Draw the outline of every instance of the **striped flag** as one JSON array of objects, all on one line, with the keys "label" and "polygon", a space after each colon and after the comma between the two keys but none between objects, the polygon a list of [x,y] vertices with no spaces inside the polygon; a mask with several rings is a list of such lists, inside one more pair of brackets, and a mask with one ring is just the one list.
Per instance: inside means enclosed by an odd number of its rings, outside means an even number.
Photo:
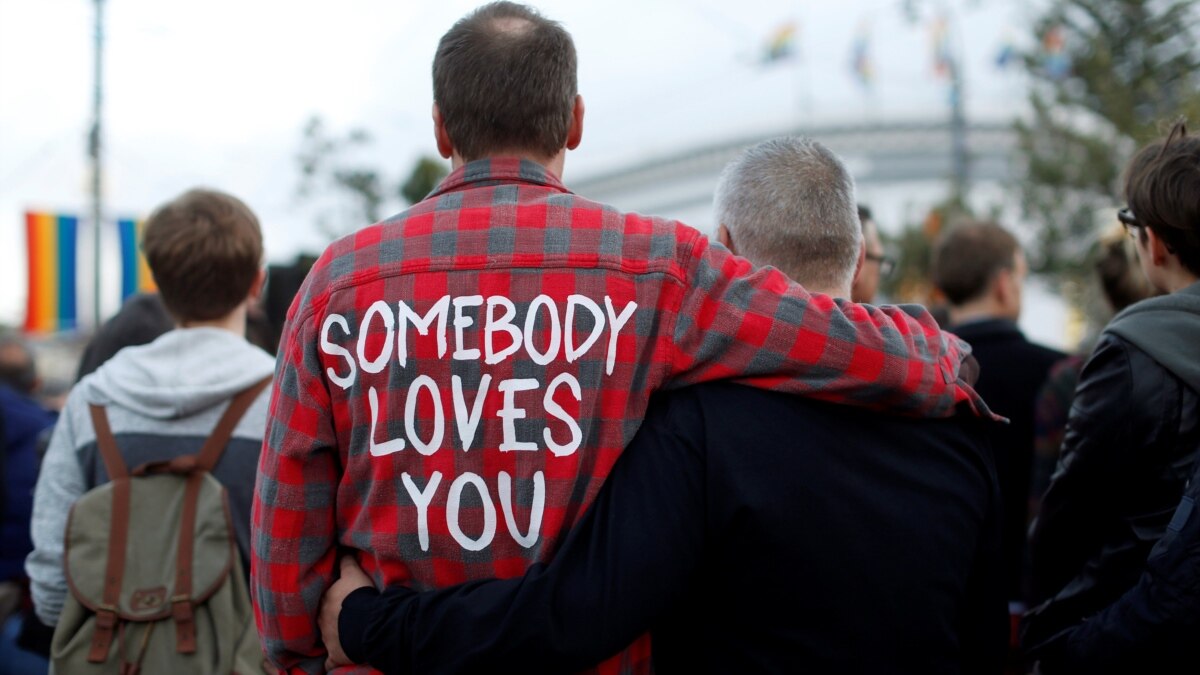
[{"label": "striped flag", "polygon": [[933,59],[934,72],[938,78],[945,78],[951,76],[952,58],[949,41],[949,26],[945,16],[937,16],[930,26],[930,41]]},{"label": "striped flag", "polygon": [[141,243],[144,226],[144,221],[131,219],[119,219],[117,223],[119,232],[122,267],[122,301],[135,293],[156,291],[156,287],[146,260],[141,250]]},{"label": "striped flag", "polygon": [[790,21],[777,27],[775,31],[768,38],[763,51],[762,63],[767,64],[786,59],[794,56],[797,34],[797,24]]},{"label": "striped flag", "polygon": [[1043,34],[1042,55],[1042,66],[1044,71],[1049,78],[1056,81],[1062,81],[1071,75],[1072,67],[1071,57],[1065,50],[1066,37],[1061,26],[1052,26]]},{"label": "striped flag", "polygon": [[1011,31],[1007,31],[993,61],[998,69],[1004,69],[1013,64],[1018,62],[1019,56],[1012,38]]},{"label": "striped flag", "polygon": [[874,78],[874,68],[870,54],[870,24],[863,20],[859,25],[851,50],[851,69],[861,85],[868,88],[872,85]]},{"label": "striped flag", "polygon": [[26,332],[42,334],[73,330],[77,325],[76,271],[78,218],[74,216],[41,212],[25,212],[26,225],[28,264],[28,286],[26,318],[24,328]]}]

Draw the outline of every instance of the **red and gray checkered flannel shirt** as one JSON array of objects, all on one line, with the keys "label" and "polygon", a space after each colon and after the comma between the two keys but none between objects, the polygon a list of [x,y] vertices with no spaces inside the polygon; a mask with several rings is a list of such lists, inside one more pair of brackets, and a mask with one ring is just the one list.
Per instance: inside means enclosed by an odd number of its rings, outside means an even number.
[{"label": "red and gray checkered flannel shirt", "polygon": [[[809,293],[774,269],[757,269],[683,224],[622,212],[574,195],[538,164],[513,159],[476,161],[454,171],[429,198],[391,219],[333,243],[314,266],[291,309],[282,341],[253,511],[253,589],[259,631],[271,660],[292,672],[320,672],[325,657],[316,623],[321,594],[334,579],[338,548],[352,549],[377,584],[429,589],[477,578],[512,577],[552,555],[568,527],[580,518],[643,418],[652,391],[722,378],[870,408],[900,409],[914,415],[945,416],[961,401],[983,414],[983,403],[957,376],[965,345],[941,331],[923,308],[868,307]],[[601,670],[646,670],[649,650],[644,639]]]}]

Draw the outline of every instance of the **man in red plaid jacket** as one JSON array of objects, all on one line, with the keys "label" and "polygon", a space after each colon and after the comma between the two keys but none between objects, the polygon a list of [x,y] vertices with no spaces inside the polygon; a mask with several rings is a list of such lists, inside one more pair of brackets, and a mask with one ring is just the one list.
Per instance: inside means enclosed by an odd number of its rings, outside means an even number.
[{"label": "man in red plaid jacket", "polygon": [[[402,584],[422,591],[475,578],[510,577],[551,556],[568,527],[580,518],[640,423],[653,390],[724,378],[843,403],[943,417],[963,402],[982,415],[987,409],[958,373],[969,348],[940,329],[923,308],[867,307],[808,293],[771,268],[756,269],[683,224],[619,212],[570,193],[559,180],[566,150],[576,148],[582,135],[583,103],[577,94],[574,44],[562,27],[523,6],[499,1],[462,18],[441,40],[433,66],[437,147],[455,169],[427,199],[393,218],[336,241],[317,261],[290,311],[280,355],[253,516],[253,589],[258,625],[270,660],[288,672],[322,672],[325,655],[316,622],[321,594],[334,578],[339,546],[352,552],[379,586]],[[600,672],[647,672],[649,645],[644,639],[599,667]]]}]

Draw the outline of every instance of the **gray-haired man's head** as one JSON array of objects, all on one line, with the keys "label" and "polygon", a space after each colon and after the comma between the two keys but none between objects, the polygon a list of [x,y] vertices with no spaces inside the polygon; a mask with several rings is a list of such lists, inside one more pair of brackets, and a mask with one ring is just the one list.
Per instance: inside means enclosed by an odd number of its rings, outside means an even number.
[{"label": "gray-haired man's head", "polygon": [[862,235],[857,213],[854,182],[841,160],[822,144],[807,138],[784,137],[767,141],[749,149],[725,168],[718,183],[714,207],[717,220],[724,230],[722,236],[734,251],[759,265],[771,265],[808,288],[847,297],[860,259],[862,244]]}]

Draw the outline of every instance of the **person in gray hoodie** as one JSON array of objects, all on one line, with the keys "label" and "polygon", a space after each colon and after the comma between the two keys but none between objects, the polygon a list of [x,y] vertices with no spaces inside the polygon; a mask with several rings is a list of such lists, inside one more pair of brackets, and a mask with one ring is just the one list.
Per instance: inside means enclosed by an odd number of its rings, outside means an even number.
[{"label": "person in gray hoodie", "polygon": [[[72,391],[52,437],[35,490],[32,526],[34,549],[25,561],[37,617],[48,626],[56,625],[69,589],[63,572],[64,538],[70,508],[86,491],[109,480],[96,445],[88,404],[104,405],[127,467],[198,452],[234,395],[273,374],[274,358],[244,338],[247,309],[262,293],[265,278],[261,229],[256,216],[244,203],[231,195],[209,190],[192,190],[158,208],[146,222],[143,249],[164,303],[177,327],[148,344],[123,349],[92,374],[82,379]],[[263,391],[240,421],[213,474],[226,487],[244,569],[248,570],[250,510],[270,391]]]},{"label": "person in gray hoodie", "polygon": [[[1104,610],[1132,589],[1161,555],[1150,556],[1155,544],[1187,522],[1190,506],[1180,507],[1200,449],[1200,199],[1200,138],[1188,136],[1180,121],[1164,141],[1146,146],[1132,162],[1125,188],[1130,205],[1119,216],[1135,243],[1140,264],[1152,286],[1167,294],[1139,302],[1124,310],[1107,326],[1082,373],[1071,409],[1060,461],[1031,534],[1033,590],[1041,602],[1024,619],[1023,644],[1044,672],[1099,672],[1098,664],[1106,665],[1104,672],[1163,672],[1164,655],[1190,650],[1195,640],[1162,637],[1188,633],[1144,629],[1135,625],[1149,615],[1167,627],[1172,609],[1147,611],[1154,596],[1145,594],[1123,601],[1123,618]],[[1184,575],[1170,583],[1195,593],[1195,566],[1183,565]],[[1091,640],[1078,639],[1082,627],[1107,626],[1108,633],[1091,631]],[[1195,625],[1197,613],[1192,611],[1181,621]],[[1189,673],[1195,671],[1195,659],[1184,662]]]}]

